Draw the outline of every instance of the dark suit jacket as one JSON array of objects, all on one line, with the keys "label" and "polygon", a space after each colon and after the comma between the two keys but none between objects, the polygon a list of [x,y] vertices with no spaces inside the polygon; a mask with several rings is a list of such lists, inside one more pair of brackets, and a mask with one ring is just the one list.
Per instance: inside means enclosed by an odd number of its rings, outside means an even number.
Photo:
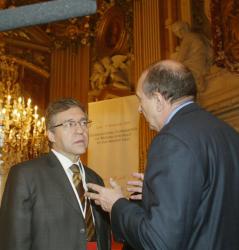
[{"label": "dark suit jacket", "polygon": [[190,104],[179,111],[173,118],[159,133],[154,139],[149,150],[148,159],[143,188],[143,194],[142,207],[136,205],[125,199],[120,199],[114,204],[111,215],[112,230],[118,240],[128,242],[138,250],[142,249],[151,250],[169,249],[180,250],[239,250],[239,134],[226,124],[202,109],[196,104]]},{"label": "dark suit jacket", "polygon": [[[11,168],[3,196],[0,213],[0,250],[86,250],[86,236],[85,223],[78,203],[70,183],[60,163],[54,154],[51,152],[37,159],[36,159],[19,164]],[[96,226],[98,250],[107,250],[111,249],[109,221],[108,215],[97,206],[92,203]],[[103,185],[102,179],[91,169],[85,167],[86,177],[86,181]]]}]

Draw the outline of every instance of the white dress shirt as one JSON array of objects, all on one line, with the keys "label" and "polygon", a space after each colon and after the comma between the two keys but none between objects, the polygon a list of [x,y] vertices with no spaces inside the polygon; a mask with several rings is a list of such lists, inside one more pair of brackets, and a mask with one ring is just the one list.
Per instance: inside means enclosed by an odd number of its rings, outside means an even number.
[{"label": "white dress shirt", "polygon": [[[60,162],[69,180],[76,197],[81,210],[84,218],[85,218],[86,210],[86,205],[87,199],[85,199],[84,210],[83,208],[77,191],[73,182],[73,173],[70,168],[73,164],[75,164],[79,166],[80,171],[82,178],[83,186],[86,191],[87,189],[85,175],[85,171],[83,165],[80,160],[80,159],[76,162],[73,163],[70,159],[58,152],[53,149],[51,149],[52,151],[56,156]],[[91,211],[92,213],[92,209],[91,207]],[[93,216],[93,213],[92,214]],[[94,216],[93,217],[94,219]]]}]

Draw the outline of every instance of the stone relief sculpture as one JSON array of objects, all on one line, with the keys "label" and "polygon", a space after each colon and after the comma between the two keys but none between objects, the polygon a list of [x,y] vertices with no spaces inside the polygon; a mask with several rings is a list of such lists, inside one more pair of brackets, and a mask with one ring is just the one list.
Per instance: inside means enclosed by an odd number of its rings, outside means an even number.
[{"label": "stone relief sculpture", "polygon": [[192,32],[188,23],[181,21],[177,21],[171,25],[171,29],[174,34],[181,40],[180,46],[176,48],[176,52],[171,55],[171,59],[177,60],[185,64],[192,72],[196,80],[199,92],[203,92],[206,88],[206,84],[205,77],[209,70],[212,64],[213,60],[213,52],[210,43],[204,35],[198,33]]},{"label": "stone relief sculpture", "polygon": [[104,84],[106,80],[107,76],[108,73],[106,72],[104,67],[100,62],[96,62],[93,66],[92,74],[90,79],[91,87],[92,90],[96,89],[100,89],[99,90],[104,88]]},{"label": "stone relief sculpture", "polygon": [[125,55],[115,55],[111,57],[109,56],[105,57],[98,61],[94,63],[92,72],[90,80],[92,90],[101,90],[110,85],[117,88],[122,89],[130,89],[129,76],[129,62],[130,64],[129,56]]}]

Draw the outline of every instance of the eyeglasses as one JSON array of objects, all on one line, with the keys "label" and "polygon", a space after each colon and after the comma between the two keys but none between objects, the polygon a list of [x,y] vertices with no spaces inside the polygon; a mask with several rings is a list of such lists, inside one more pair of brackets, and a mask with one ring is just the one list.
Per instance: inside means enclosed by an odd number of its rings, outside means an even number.
[{"label": "eyeglasses", "polygon": [[83,120],[77,121],[71,120],[67,120],[60,124],[55,125],[50,128],[54,128],[59,127],[61,126],[66,129],[72,129],[77,127],[78,124],[81,128],[81,129],[85,130],[89,128],[89,127],[92,122],[93,121],[87,120]]}]

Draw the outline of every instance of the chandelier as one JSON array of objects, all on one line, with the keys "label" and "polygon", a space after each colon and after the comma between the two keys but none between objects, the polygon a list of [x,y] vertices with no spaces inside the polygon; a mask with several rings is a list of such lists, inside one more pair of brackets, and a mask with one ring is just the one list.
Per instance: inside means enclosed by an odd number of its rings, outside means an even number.
[{"label": "chandelier", "polygon": [[38,113],[38,106],[33,107],[30,97],[26,102],[24,98],[20,96],[21,92],[21,87],[18,81],[19,76],[18,65],[15,58],[4,55],[0,55],[0,161],[1,159],[0,168],[0,174],[7,174],[11,166],[23,161],[36,157],[42,152],[47,151],[47,145],[45,125],[45,121],[44,117],[40,117]]}]

